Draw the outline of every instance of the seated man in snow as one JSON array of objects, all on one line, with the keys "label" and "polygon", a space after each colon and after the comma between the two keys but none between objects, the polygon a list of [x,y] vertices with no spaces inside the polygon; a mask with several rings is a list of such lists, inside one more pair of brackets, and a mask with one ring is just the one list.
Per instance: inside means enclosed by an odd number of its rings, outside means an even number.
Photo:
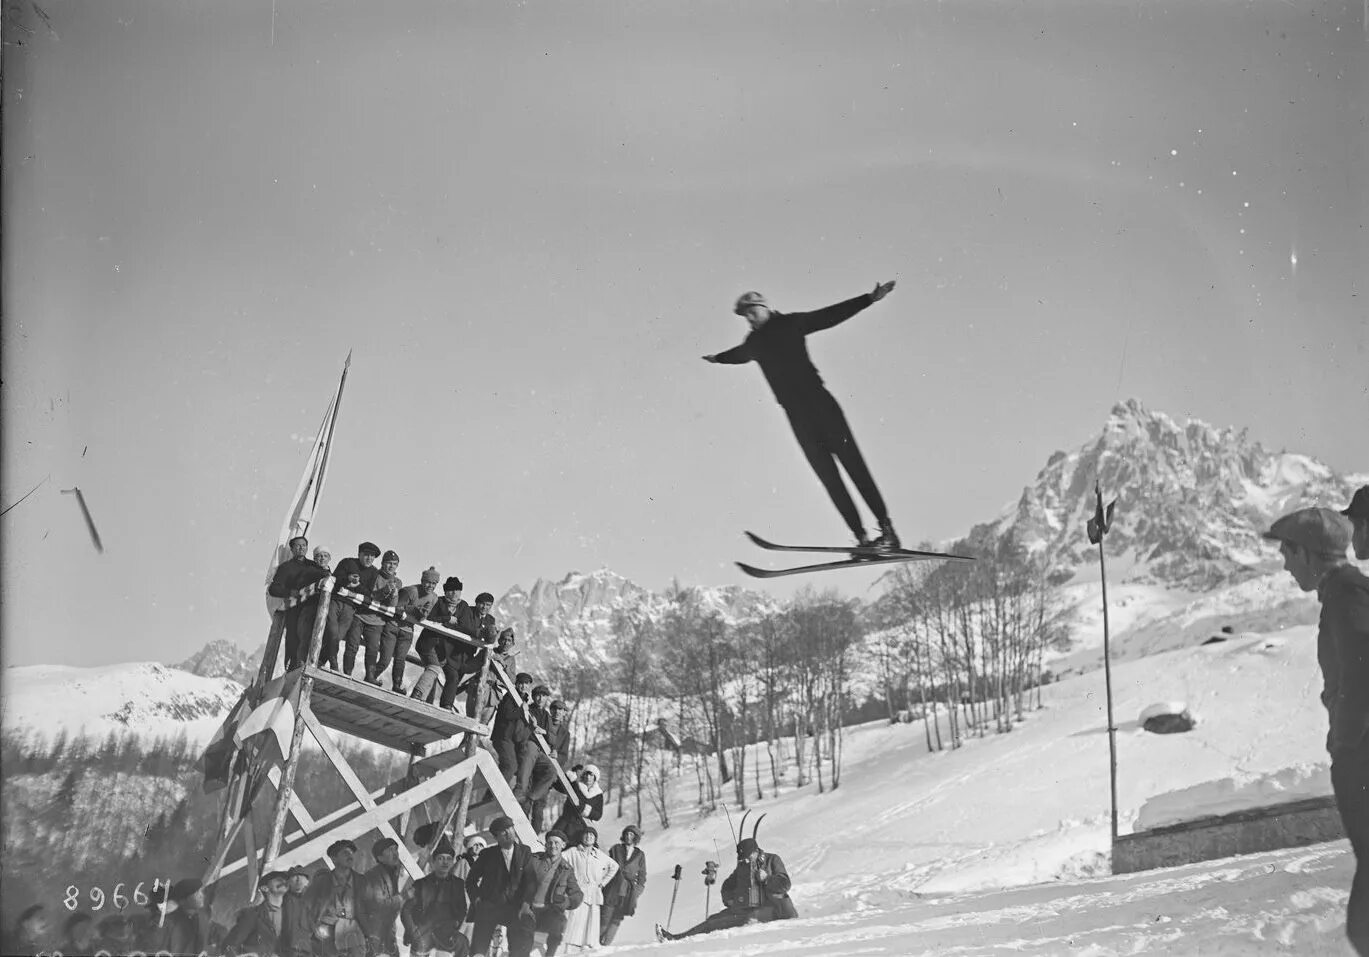
[{"label": "seated man in snow", "polygon": [[763,852],[754,838],[745,838],[737,844],[738,865],[730,876],[724,880],[721,893],[726,909],[710,916],[706,920],[679,934],[672,934],[657,925],[657,940],[675,940],[743,925],[798,917],[789,895],[791,883],[783,862],[778,855]]}]

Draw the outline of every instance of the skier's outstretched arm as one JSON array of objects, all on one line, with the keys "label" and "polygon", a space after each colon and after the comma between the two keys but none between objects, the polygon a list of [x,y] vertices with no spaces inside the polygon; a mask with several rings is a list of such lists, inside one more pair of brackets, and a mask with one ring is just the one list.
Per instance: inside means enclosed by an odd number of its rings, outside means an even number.
[{"label": "skier's outstretched arm", "polygon": [[830,328],[852,317],[857,313],[885,297],[895,287],[895,281],[884,283],[877,283],[873,291],[816,311],[790,315],[789,320],[800,324],[801,330],[804,335]]},{"label": "skier's outstretched arm", "polygon": [[720,353],[702,356],[704,360],[711,363],[730,364],[742,364],[752,361],[752,356],[745,343],[737,346]]}]

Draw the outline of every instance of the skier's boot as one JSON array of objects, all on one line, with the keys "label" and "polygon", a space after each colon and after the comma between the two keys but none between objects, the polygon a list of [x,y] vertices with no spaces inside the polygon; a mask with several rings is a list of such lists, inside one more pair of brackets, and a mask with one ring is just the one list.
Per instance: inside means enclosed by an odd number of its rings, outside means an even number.
[{"label": "skier's boot", "polygon": [[901,543],[893,527],[890,519],[886,518],[879,521],[880,535],[872,543],[873,548],[880,551],[893,551],[901,549]]}]

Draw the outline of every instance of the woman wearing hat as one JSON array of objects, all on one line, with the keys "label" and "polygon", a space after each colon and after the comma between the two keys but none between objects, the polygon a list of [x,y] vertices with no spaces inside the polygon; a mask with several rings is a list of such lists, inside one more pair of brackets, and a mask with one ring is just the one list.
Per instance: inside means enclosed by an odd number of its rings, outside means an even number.
[{"label": "woman wearing hat", "polygon": [[[571,785],[579,799],[579,805],[569,796],[563,804],[562,811],[553,828],[565,834],[573,846],[579,843],[580,836],[589,821],[597,821],[602,819],[604,796],[598,784],[599,770],[594,764],[588,764],[581,769],[577,778],[572,778]],[[563,784],[559,780],[552,786],[563,793],[567,793]]]},{"label": "woman wearing hat", "polygon": [[629,825],[623,830],[619,843],[609,849],[609,856],[619,867],[612,880],[604,890],[600,943],[605,946],[612,944],[623,918],[634,915],[637,903],[646,885],[647,877],[647,865],[646,856],[639,846],[643,832],[635,825]]}]

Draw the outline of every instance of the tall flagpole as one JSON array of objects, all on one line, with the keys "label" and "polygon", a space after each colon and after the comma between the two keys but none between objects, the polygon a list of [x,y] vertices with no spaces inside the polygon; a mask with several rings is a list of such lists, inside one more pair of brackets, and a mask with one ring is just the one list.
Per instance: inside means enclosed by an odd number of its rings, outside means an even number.
[{"label": "tall flagpole", "polygon": [[1115,501],[1109,504],[1105,512],[1102,502],[1100,481],[1095,479],[1096,508],[1094,517],[1088,524],[1089,539],[1098,545],[1103,608],[1104,651],[1107,721],[1109,746],[1110,770],[1111,838],[1115,845],[1118,834],[1116,728],[1114,716],[1110,661],[1110,635],[1106,581],[1106,574],[1103,539],[1109,528]]}]

